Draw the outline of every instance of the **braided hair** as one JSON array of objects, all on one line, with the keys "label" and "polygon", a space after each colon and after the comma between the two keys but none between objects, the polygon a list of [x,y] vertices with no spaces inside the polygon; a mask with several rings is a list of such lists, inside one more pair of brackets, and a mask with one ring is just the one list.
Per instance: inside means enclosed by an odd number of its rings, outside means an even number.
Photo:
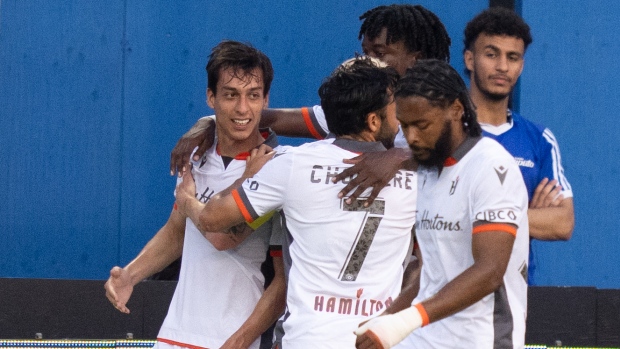
[{"label": "braided hair", "polygon": [[480,125],[477,120],[475,109],[469,96],[467,88],[463,80],[457,72],[447,63],[443,61],[433,59],[431,60],[420,60],[400,79],[395,93],[395,97],[404,97],[419,96],[425,98],[432,105],[442,108],[446,108],[458,99],[464,107],[464,112],[462,118],[463,129],[467,135],[474,137],[480,136],[482,131]]},{"label": "braided hair", "polygon": [[451,59],[449,49],[451,40],[443,24],[437,16],[432,12],[420,5],[400,4],[378,6],[366,12],[358,18],[363,21],[357,38],[361,40],[364,36],[372,40],[380,35],[383,28],[387,30],[386,44],[391,44],[403,40],[407,49],[411,52],[420,52],[423,59],[438,59],[447,62]]}]

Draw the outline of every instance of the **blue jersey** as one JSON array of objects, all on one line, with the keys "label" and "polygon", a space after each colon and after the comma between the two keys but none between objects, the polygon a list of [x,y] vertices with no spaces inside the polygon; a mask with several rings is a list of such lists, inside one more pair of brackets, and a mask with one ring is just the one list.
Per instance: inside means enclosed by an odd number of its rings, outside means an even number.
[{"label": "blue jersey", "polygon": [[[518,164],[524,179],[528,193],[528,201],[530,201],[537,186],[545,177],[551,180],[556,179],[561,186],[564,198],[568,198],[573,196],[571,187],[565,176],[561,161],[559,146],[552,132],[548,129],[532,122],[513,112],[508,111],[508,123],[498,126],[494,126],[486,124],[481,124],[485,136],[495,139],[513,156]],[[536,284],[535,276],[536,264],[534,249],[531,245],[528,278],[530,285]]]}]

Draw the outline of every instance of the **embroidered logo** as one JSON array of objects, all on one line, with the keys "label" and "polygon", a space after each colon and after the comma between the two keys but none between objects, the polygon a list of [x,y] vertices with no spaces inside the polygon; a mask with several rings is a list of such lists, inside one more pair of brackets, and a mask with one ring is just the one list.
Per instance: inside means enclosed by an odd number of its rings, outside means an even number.
[{"label": "embroidered logo", "polygon": [[500,168],[494,168],[496,173],[497,174],[501,184],[503,185],[508,169],[502,166],[498,167]]},{"label": "embroidered logo", "polygon": [[458,175],[457,178],[453,181],[452,182],[451,188],[449,192],[449,195],[453,195],[458,184],[459,180],[460,177]]}]

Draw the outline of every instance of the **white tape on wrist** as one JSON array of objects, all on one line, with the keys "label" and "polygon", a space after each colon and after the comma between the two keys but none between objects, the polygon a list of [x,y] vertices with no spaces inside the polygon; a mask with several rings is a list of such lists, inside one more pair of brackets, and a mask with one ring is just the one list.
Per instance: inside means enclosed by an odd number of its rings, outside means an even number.
[{"label": "white tape on wrist", "polygon": [[384,349],[388,349],[394,346],[400,342],[416,329],[422,326],[423,320],[419,311],[414,305],[395,314],[379,316],[369,321],[354,332],[358,337],[368,331],[372,332],[376,338],[380,341]]}]

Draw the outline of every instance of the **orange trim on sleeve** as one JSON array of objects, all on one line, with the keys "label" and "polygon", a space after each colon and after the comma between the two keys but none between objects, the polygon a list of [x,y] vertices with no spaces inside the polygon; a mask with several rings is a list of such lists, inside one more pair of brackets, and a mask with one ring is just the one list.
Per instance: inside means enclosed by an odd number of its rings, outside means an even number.
[{"label": "orange trim on sleeve", "polygon": [[244,204],[237,189],[233,189],[235,190],[232,190],[231,194],[234,200],[241,212],[244,218],[248,223],[252,223],[253,221],[252,217],[247,209]]},{"label": "orange trim on sleeve", "polygon": [[415,304],[414,306],[419,312],[422,318],[422,326],[424,326],[428,325],[430,321],[427,313],[422,303],[417,303],[419,304]]},{"label": "orange trim on sleeve", "polygon": [[167,339],[161,338],[157,338],[157,341],[171,345],[183,347],[191,349],[209,349],[207,348],[189,344],[175,341]]},{"label": "orange trim on sleeve", "polygon": [[303,118],[307,128],[312,135],[318,140],[322,140],[324,137],[321,136],[321,135],[315,128],[310,117],[310,113],[309,112],[308,107],[302,107],[301,110]]},{"label": "orange trim on sleeve", "polygon": [[474,227],[472,233],[473,234],[484,232],[495,231],[501,231],[506,232],[516,237],[517,229],[515,226],[509,224],[501,223],[488,223],[490,224],[485,224]]}]

